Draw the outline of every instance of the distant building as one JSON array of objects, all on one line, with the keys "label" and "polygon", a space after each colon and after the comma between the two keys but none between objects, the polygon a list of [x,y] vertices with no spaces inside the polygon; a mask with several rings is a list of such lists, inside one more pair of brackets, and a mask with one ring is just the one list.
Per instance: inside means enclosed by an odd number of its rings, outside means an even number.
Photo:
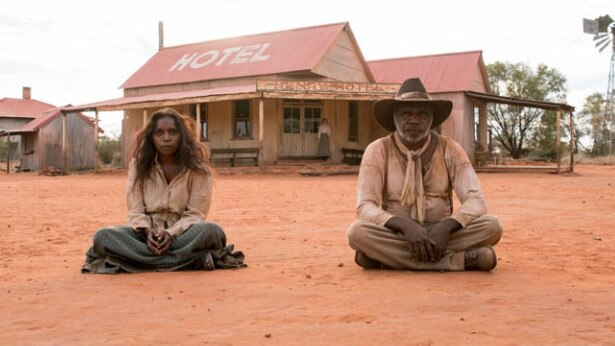
[{"label": "distant building", "polygon": [[96,158],[94,137],[95,125],[93,120],[78,112],[62,113],[60,109],[52,105],[31,99],[30,88],[23,88],[24,99],[12,99],[8,98],[0,99],[0,137],[5,145],[6,140],[19,143],[16,152],[11,153],[11,160],[20,160],[20,171],[38,171],[53,166],[58,169],[64,169],[66,159],[66,170],[73,170],[90,169],[94,168]]},{"label": "distant building", "polygon": [[[39,116],[45,111],[54,107],[54,106],[31,98],[31,87],[22,87],[22,99],[14,98],[0,98],[0,133],[18,129]],[[11,153],[12,159],[19,159],[21,156],[21,150]],[[17,147],[19,148],[20,136],[15,136],[10,140],[17,143]],[[7,138],[6,136],[4,137],[0,137],[0,145],[4,146]]]}]

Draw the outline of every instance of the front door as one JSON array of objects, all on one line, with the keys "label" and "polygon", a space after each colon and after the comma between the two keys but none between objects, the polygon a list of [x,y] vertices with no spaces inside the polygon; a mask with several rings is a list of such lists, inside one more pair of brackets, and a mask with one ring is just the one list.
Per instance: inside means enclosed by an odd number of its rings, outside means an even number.
[{"label": "front door", "polygon": [[317,153],[318,141],[318,129],[322,116],[322,101],[318,100],[299,100],[285,99],[283,102],[283,109],[282,114],[283,120],[282,125],[282,143],[280,153],[280,157],[315,157]]}]

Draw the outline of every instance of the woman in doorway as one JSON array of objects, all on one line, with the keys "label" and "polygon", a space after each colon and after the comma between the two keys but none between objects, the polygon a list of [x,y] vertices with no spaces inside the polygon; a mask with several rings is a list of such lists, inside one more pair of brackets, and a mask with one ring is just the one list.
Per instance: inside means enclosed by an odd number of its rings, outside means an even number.
[{"label": "woman in doorway", "polygon": [[317,155],[320,159],[327,160],[330,156],[330,143],[331,129],[328,123],[328,118],[323,118],[320,125],[318,129],[318,138],[319,142],[318,146]]},{"label": "woman in doorway", "polygon": [[147,125],[138,135],[134,155],[129,165],[127,191],[128,209],[127,225],[101,228],[94,236],[92,247],[88,251],[86,261],[81,271],[85,273],[106,273],[156,271],[170,271],[184,269],[240,268],[244,266],[242,252],[233,252],[232,245],[227,246],[225,233],[218,224],[205,220],[210,207],[213,179],[204,148],[193,137],[194,122],[171,108],[164,108],[153,113]]}]

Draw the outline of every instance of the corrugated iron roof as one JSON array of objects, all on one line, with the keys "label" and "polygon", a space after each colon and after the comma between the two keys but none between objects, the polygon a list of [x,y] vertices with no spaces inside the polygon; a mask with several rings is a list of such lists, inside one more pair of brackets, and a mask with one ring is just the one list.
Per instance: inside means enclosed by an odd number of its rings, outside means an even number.
[{"label": "corrugated iron roof", "polygon": [[[70,107],[70,105],[63,107],[56,107],[49,109],[40,116],[31,121],[24,125],[20,128],[15,130],[5,131],[16,134],[31,132],[36,132],[42,127],[59,117],[62,113],[61,111],[67,107]],[[93,127],[95,126],[94,120],[88,117],[81,113],[77,112],[74,114],[76,114]],[[99,132],[103,133],[104,131],[99,127]]]},{"label": "corrugated iron roof", "polygon": [[51,108],[56,106],[32,99],[3,98],[0,101],[0,117],[25,118],[36,118]]},{"label": "corrugated iron roof", "polygon": [[190,82],[284,73],[290,72],[309,71],[315,67],[329,48],[334,44],[336,38],[349,24],[345,22],[332,24],[259,34],[164,48],[158,52],[128,79],[120,88],[127,88],[184,83]]},{"label": "corrugated iron roof", "polygon": [[475,90],[473,80],[477,67],[481,69],[488,93],[490,90],[481,51],[464,52],[443,54],[370,61],[368,65],[377,83],[401,83],[408,78],[419,77],[429,93],[465,91],[475,91],[480,92],[484,90]]},{"label": "corrugated iron roof", "polygon": [[140,96],[130,96],[87,104],[75,106],[64,107],[63,111],[87,111],[97,109],[112,110],[115,106],[118,109],[123,109],[122,107],[129,105],[140,104],[151,102],[158,102],[178,100],[210,96],[225,95],[252,93],[256,92],[256,84],[231,86],[208,89],[194,90],[178,92],[152,94]]}]

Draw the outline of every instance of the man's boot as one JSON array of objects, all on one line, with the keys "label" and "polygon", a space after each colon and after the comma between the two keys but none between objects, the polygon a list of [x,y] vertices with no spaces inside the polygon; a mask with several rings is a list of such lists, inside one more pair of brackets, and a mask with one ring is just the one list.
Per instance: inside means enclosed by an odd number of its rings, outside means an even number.
[{"label": "man's boot", "polygon": [[470,270],[489,271],[495,268],[497,264],[497,258],[494,249],[490,246],[484,246],[482,247],[466,250],[464,256],[464,262],[465,270]]},{"label": "man's boot", "polygon": [[377,261],[370,258],[363,253],[359,251],[356,251],[355,258],[355,260],[356,264],[364,268],[365,269],[381,269],[382,266],[380,262]]}]

